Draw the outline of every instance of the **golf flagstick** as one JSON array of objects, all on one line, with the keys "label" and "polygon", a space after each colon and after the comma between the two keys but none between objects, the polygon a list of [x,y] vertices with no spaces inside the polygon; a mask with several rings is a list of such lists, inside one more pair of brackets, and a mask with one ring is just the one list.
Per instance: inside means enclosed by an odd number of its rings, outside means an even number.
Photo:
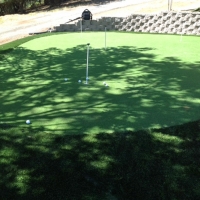
[{"label": "golf flagstick", "polygon": [[81,35],[82,37],[82,18],[80,22]]},{"label": "golf flagstick", "polygon": [[106,48],[106,25],[105,27],[105,50]]},{"label": "golf flagstick", "polygon": [[182,37],[184,33],[182,29],[182,31],[180,37],[180,42],[182,42]]},{"label": "golf flagstick", "polygon": [[88,69],[89,55],[89,47],[90,43],[88,43],[87,46],[87,60],[86,73],[86,84],[88,84],[89,77],[88,76]]},{"label": "golf flagstick", "polygon": [[[182,42],[183,28],[180,35],[180,42]],[[181,23],[181,25],[182,25],[182,24]]]}]

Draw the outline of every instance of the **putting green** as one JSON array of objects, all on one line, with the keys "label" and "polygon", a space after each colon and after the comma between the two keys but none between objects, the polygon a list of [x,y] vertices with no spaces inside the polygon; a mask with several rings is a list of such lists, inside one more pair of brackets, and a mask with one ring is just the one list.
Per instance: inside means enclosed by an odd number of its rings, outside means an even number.
[{"label": "putting green", "polygon": [[[20,46],[5,56],[0,62],[0,92],[1,96],[0,107],[0,119],[2,123],[11,123],[22,127],[29,126],[49,132],[73,134],[86,133],[92,134],[102,132],[107,132],[133,130],[170,126],[179,124],[200,118],[199,108],[200,104],[200,37],[169,35],[122,33],[123,32],[107,32],[105,50],[105,32],[84,32],[80,33],[54,34],[50,36],[32,40]],[[85,85],[86,71],[87,43],[90,43],[89,72],[89,84]],[[31,119],[32,125],[24,124],[27,119]],[[103,85],[104,80],[110,87]],[[68,81],[63,80],[68,77]],[[78,80],[83,80],[79,84]]]}]

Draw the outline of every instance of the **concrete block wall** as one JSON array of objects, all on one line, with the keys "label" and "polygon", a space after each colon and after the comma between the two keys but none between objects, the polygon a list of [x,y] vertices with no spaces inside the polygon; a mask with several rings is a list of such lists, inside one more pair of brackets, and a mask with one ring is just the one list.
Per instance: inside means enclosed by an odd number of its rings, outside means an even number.
[{"label": "concrete block wall", "polygon": [[[155,15],[134,15],[130,16],[126,19],[124,19],[122,23],[123,25],[119,30],[126,31],[142,32],[159,33],[180,34],[196,35],[200,35],[200,30],[199,32],[200,24],[200,12],[195,13],[187,12],[162,12],[162,13]],[[124,24],[124,22],[128,22],[126,23]]]},{"label": "concrete block wall", "polygon": [[[105,31],[105,25],[108,31],[116,30],[121,31],[145,32],[153,33],[176,34],[200,35],[200,12],[163,12],[158,14],[134,14],[130,16],[125,18],[117,17],[103,17],[97,20],[85,21],[82,22],[82,31]],[[60,26],[54,27],[56,31],[60,32],[63,31],[81,31],[81,20],[73,24],[61,24]]]}]

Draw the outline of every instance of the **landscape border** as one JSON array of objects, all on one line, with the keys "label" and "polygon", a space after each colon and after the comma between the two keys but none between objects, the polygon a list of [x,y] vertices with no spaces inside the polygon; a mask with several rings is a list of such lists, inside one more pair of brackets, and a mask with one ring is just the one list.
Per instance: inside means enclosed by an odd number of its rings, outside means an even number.
[{"label": "landscape border", "polygon": [[94,20],[79,20],[73,23],[68,23],[58,25],[60,26],[56,26],[50,31],[59,32],[66,32],[89,31],[105,31],[105,27],[107,31],[128,31],[137,32],[152,33],[171,34],[194,35],[200,36],[200,12],[162,12],[158,14],[134,14],[130,16],[126,17],[104,17]]}]

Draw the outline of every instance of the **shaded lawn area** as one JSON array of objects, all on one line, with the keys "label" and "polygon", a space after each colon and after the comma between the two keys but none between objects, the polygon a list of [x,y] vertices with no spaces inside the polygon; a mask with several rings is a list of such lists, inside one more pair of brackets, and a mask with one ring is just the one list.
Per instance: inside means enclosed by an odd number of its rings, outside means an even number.
[{"label": "shaded lawn area", "polygon": [[[199,57],[198,48],[197,37],[184,37],[181,45],[178,36],[163,36],[165,42],[155,42],[157,38],[153,36],[140,38],[138,34],[132,34],[135,38],[124,37],[120,43],[119,37],[109,41],[107,51],[103,50],[102,41],[91,47],[90,75],[90,85],[86,87],[77,83],[78,78],[84,79],[86,50],[85,45],[88,41],[79,36],[80,40],[73,46],[74,40],[68,41],[68,48],[62,46],[63,40],[56,40],[57,47],[51,39],[50,47],[44,48],[45,38],[39,45],[33,42],[31,48],[27,48],[26,44],[13,50],[19,41],[6,47],[0,46],[1,53],[0,58],[0,93],[1,97],[0,112],[0,199],[14,199],[19,200],[26,199],[54,199],[63,200],[67,199],[100,200],[104,199],[113,200],[135,199],[148,200],[200,200],[200,148],[200,128],[199,115]],[[24,127],[24,122],[30,116],[34,124]],[[103,81],[107,81],[110,87],[108,88],[102,86]],[[181,125],[171,126],[185,121],[194,121]],[[69,125],[60,126],[59,123],[66,124],[66,118]],[[55,128],[49,128],[48,120]],[[166,128],[154,128],[157,126],[169,126]],[[134,41],[134,45],[128,45],[129,41]],[[51,123],[53,119],[58,119],[55,124]],[[69,78],[69,82],[64,82],[65,77]],[[97,134],[84,134],[84,132],[91,133],[99,132]],[[66,134],[57,134],[60,127],[61,132]],[[107,130],[112,131],[110,134],[106,134]],[[125,129],[138,130],[134,132]],[[90,40],[91,44],[95,42]]]},{"label": "shaded lawn area", "polygon": [[182,125],[163,129],[145,130],[134,132],[88,135],[57,135],[40,131],[29,128],[22,129],[11,127],[1,124],[0,135],[0,199],[14,199],[18,200],[27,199],[59,199],[57,200],[72,199],[91,199],[95,200],[106,199],[110,200],[112,199],[165,200],[169,199],[178,200],[198,200],[200,197],[200,148],[200,120]]},{"label": "shaded lawn area", "polygon": [[[56,34],[51,36],[32,40],[3,55],[0,67],[1,96],[0,109],[0,118],[3,123],[11,124],[24,127],[27,119],[32,121],[31,127],[59,133],[73,134],[86,133],[92,134],[102,132],[125,131],[129,130],[134,131],[143,128],[155,128],[171,126],[199,119],[200,92],[199,85],[200,81],[199,54],[196,50],[199,46],[199,38],[184,36],[180,42],[180,36],[122,33],[107,33],[107,50],[104,49],[104,32],[100,33],[92,33]],[[89,65],[89,85],[84,85],[86,69],[86,45],[89,41],[91,43]],[[109,87],[103,85],[104,80],[108,83]],[[66,83],[63,78],[69,78]],[[77,83],[80,78],[82,83]]]}]

